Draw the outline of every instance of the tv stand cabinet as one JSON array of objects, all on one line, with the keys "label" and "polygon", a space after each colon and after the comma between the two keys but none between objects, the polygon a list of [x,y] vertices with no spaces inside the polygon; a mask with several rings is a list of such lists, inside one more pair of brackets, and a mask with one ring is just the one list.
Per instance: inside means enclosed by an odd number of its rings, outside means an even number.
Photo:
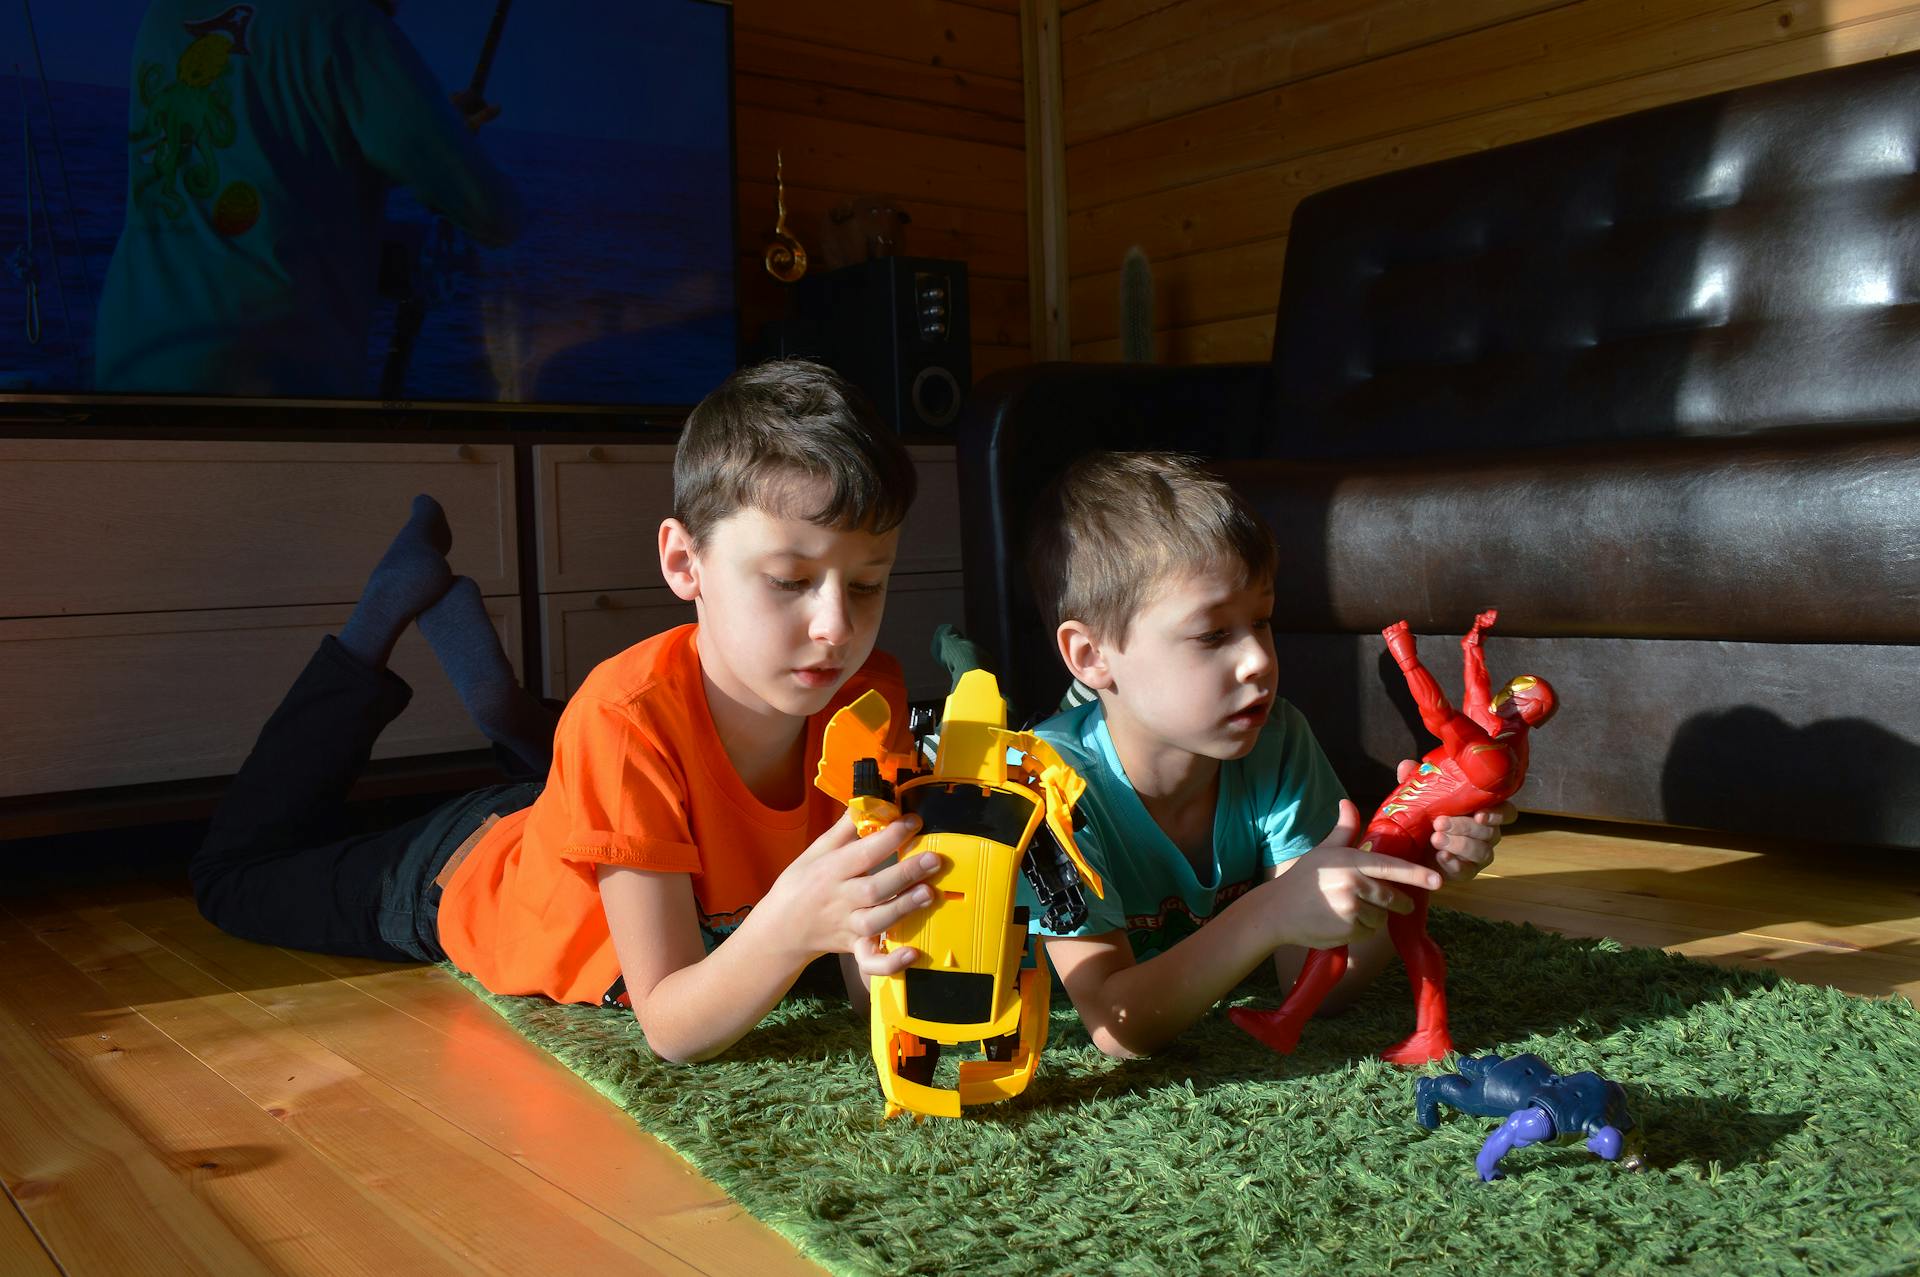
[{"label": "tv stand cabinet", "polygon": [[[0,442],[0,693],[0,838],[34,834],[204,813],[323,634],[337,631],[417,492],[429,492],[445,507],[454,536],[451,567],[476,581],[515,669],[535,693],[564,699],[599,660],[693,614],[659,582],[654,531],[671,508],[671,437],[411,436],[401,443],[377,438],[110,438],[42,433]],[[926,649],[934,624],[961,616],[958,502],[951,445],[912,445],[922,492],[905,531],[880,644],[902,660],[915,699],[944,695],[947,679]],[[378,743],[374,783],[391,789],[467,783],[485,746],[415,628],[398,644],[391,665],[415,688],[414,702]]]}]

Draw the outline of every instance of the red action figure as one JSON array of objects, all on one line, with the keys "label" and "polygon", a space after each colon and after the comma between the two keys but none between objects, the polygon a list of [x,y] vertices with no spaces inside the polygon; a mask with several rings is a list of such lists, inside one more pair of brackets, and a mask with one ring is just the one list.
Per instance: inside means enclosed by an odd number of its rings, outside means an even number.
[{"label": "red action figure", "polygon": [[[1433,823],[1436,817],[1468,815],[1501,805],[1521,788],[1528,768],[1528,729],[1545,724],[1558,706],[1549,684],[1532,676],[1516,677],[1491,699],[1480,635],[1494,624],[1498,611],[1486,610],[1463,639],[1466,712],[1454,711],[1432,674],[1419,662],[1414,638],[1404,619],[1382,631],[1390,652],[1405,675],[1425,727],[1442,741],[1376,811],[1358,848],[1431,865]],[[1445,1003],[1446,959],[1427,932],[1428,890],[1401,886],[1415,901],[1411,913],[1388,915],[1390,937],[1414,985],[1417,1019],[1414,1034],[1380,1053],[1391,1064],[1416,1064],[1444,1057],[1452,1048]],[[1311,950],[1293,987],[1279,1009],[1262,1013],[1238,1007],[1229,1013],[1236,1024],[1278,1052],[1292,1051],[1305,1024],[1347,969],[1347,948]]]}]

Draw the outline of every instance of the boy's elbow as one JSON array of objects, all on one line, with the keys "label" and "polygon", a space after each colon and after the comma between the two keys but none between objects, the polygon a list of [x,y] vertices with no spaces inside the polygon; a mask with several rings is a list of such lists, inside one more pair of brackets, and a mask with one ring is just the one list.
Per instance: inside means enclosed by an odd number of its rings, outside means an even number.
[{"label": "boy's elbow", "polygon": [[650,1052],[664,1062],[675,1064],[695,1064],[709,1060],[724,1050],[724,1046],[704,1045],[686,1041],[668,1031],[662,1031],[661,1026],[650,1026],[644,1016],[636,1009],[635,1018],[640,1025],[643,1037]]},{"label": "boy's elbow", "polygon": [[1165,1043],[1165,1037],[1137,1020],[1123,1007],[1111,1015],[1099,1017],[1097,1021],[1082,1017],[1089,1029],[1089,1034],[1096,1047],[1106,1056],[1120,1060],[1140,1059],[1150,1055]]},{"label": "boy's elbow", "polygon": [[684,1045],[667,1042],[659,1042],[651,1035],[645,1037],[650,1050],[659,1060],[670,1064],[687,1065],[703,1063],[720,1053],[717,1049],[699,1049]]},{"label": "boy's elbow", "polygon": [[651,1035],[644,1035],[648,1048],[656,1058],[663,1062],[671,1064],[689,1064],[699,1062],[691,1052],[684,1051],[661,1041]]},{"label": "boy's elbow", "polygon": [[1145,1057],[1164,1044],[1164,1037],[1157,1034],[1149,1023],[1115,991],[1103,985],[1092,989],[1082,988],[1079,997],[1073,998],[1074,1007],[1096,1048],[1105,1056],[1118,1060],[1129,1060]]}]

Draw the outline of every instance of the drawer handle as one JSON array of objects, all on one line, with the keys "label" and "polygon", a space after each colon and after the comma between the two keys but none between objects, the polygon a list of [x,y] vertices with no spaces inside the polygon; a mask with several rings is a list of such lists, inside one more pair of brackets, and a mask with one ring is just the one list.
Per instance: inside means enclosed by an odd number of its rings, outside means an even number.
[{"label": "drawer handle", "polygon": [[602,462],[608,459],[604,449],[599,446],[590,446],[587,451],[586,456],[589,461],[596,462]]},{"label": "drawer handle", "polygon": [[615,607],[615,604],[609,595],[603,593],[596,596],[594,602],[594,606],[599,609],[609,610]]},{"label": "drawer handle", "polygon": [[472,446],[464,443],[457,445],[456,458],[461,461],[471,461],[476,459],[476,454]]}]

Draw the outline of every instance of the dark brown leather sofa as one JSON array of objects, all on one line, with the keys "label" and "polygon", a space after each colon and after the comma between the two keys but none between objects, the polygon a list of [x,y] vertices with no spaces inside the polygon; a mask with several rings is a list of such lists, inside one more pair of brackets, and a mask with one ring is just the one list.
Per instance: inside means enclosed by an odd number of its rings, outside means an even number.
[{"label": "dark brown leather sofa", "polygon": [[996,653],[1017,716],[1037,715],[1065,685],[1024,579],[1025,520],[1040,486],[1087,447],[1188,449],[1214,458],[1271,520],[1283,549],[1276,628],[1284,694],[1301,707],[1362,805],[1386,792],[1391,762],[1430,746],[1377,633],[1400,616],[1413,622],[1429,665],[1458,696],[1458,636],[1481,607],[1502,610],[1489,655],[1494,679],[1535,672],[1560,690],[1562,714],[1536,737],[1533,772],[1520,804],[1534,811],[1920,848],[1920,55],[1906,55],[1702,99],[1321,192],[1293,217],[1271,363],[1182,367],[1049,364],[1008,371],[976,388],[959,427],[968,630]]}]

